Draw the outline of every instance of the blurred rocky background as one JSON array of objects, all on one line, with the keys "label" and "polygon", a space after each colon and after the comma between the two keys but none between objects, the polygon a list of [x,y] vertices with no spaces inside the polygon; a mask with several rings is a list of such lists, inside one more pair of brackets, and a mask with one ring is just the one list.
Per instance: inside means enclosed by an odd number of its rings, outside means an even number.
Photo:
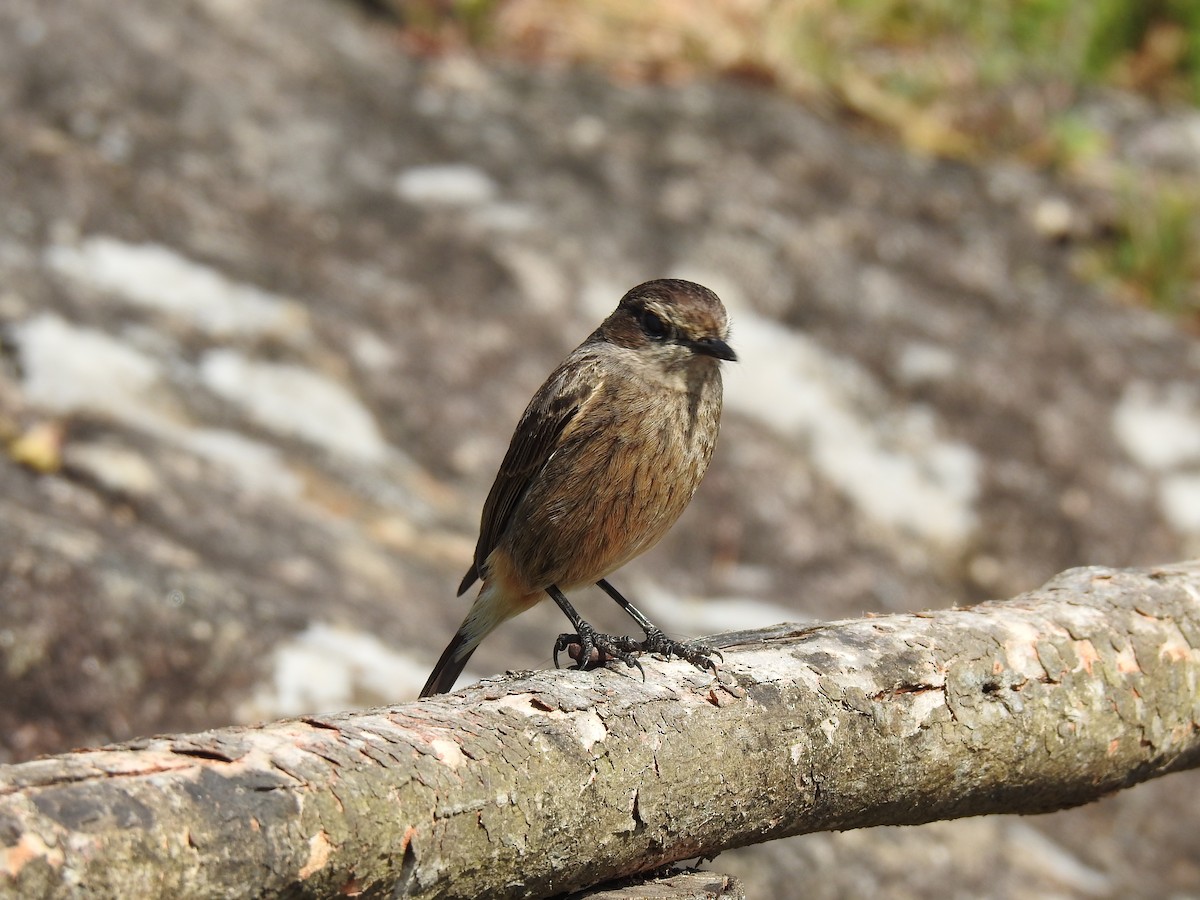
[{"label": "blurred rocky background", "polygon": [[[553,3],[548,0],[352,4],[333,0],[185,0],[179,3],[5,0],[0,16],[0,758],[9,761],[116,739],[411,699],[470,602],[452,595],[470,560],[481,506],[518,414],[546,373],[640,280],[677,275],[712,286],[730,306],[740,364],[728,368],[725,425],[712,470],[689,512],[660,547],[619,574],[617,583],[675,635],[961,604],[1018,593],[1075,564],[1146,565],[1200,554],[1200,240],[1200,14],[1190,1],[890,2]],[[1200,897],[1200,776],[1187,772],[1071,812],[809,836],[724,855],[711,865],[742,877],[751,896]],[[547,603],[500,630],[473,658],[472,676],[547,665],[563,618]],[[578,597],[584,615],[607,628],[627,625],[600,594]]]}]

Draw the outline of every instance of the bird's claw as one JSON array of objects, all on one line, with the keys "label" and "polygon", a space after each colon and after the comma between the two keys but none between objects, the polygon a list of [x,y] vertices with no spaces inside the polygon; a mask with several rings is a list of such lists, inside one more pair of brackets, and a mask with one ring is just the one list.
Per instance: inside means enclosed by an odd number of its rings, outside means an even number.
[{"label": "bird's claw", "polygon": [[[720,650],[704,643],[678,641],[668,637],[659,628],[648,632],[644,640],[636,641],[627,636],[616,636],[599,633],[585,624],[579,633],[561,633],[555,642],[553,656],[555,667],[560,668],[558,655],[572,646],[578,646],[577,664],[573,667],[580,670],[602,665],[610,659],[616,659],[639,670],[645,681],[645,672],[635,653],[655,653],[669,659],[673,656],[685,660],[701,670],[717,673],[718,667],[712,656],[724,663],[724,657]],[[597,658],[592,660],[593,652]]]},{"label": "bird's claw", "polygon": [[669,659],[674,655],[705,671],[717,672],[717,666],[711,657],[715,656],[724,663],[724,657],[720,650],[700,642],[681,642],[668,637],[660,630],[655,629],[647,633],[645,641],[640,642],[639,648],[644,652],[657,653]]},{"label": "bird's claw", "polygon": [[[595,666],[603,665],[609,659],[617,659],[630,667],[637,668],[645,681],[645,671],[633,653],[641,649],[641,644],[626,636],[614,636],[597,632],[587,626],[575,634],[565,633],[558,636],[554,646],[553,658],[555,667],[559,668],[558,654],[575,644],[579,647],[577,663],[573,668],[581,670]],[[591,658],[594,650],[599,658],[593,663]]]}]

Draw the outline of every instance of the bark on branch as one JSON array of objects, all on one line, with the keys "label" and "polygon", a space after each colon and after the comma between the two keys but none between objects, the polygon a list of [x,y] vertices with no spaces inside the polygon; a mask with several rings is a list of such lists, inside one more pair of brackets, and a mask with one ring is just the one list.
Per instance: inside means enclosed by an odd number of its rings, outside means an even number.
[{"label": "bark on branch", "polygon": [[1042,812],[1079,804],[1149,778],[1200,764],[1200,562],[1147,570],[1077,569],[1064,573],[1036,592],[982,606],[726,636],[722,683],[683,663],[646,660],[646,682],[624,666],[588,673],[554,671],[496,679],[449,696],[388,708],[161,738],[0,767],[0,896],[331,896],[361,891],[419,897],[541,896],[576,889],[676,861],[797,833],[1005,812]]}]

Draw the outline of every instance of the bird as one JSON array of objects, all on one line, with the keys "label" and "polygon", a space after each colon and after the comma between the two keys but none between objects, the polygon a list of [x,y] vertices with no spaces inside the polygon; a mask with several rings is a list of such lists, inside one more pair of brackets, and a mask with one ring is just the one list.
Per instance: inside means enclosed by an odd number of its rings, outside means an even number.
[{"label": "bird", "polygon": [[[656,279],[631,288],[614,310],[549,376],[522,414],[485,502],[473,561],[459,585],[458,597],[481,580],[475,601],[420,692],[422,698],[449,691],[484,637],[505,621],[550,596],[570,621],[575,633],[560,635],[554,646],[555,665],[560,651],[578,645],[578,669],[610,657],[641,669],[634,652],[674,654],[715,672],[712,648],[671,640],[606,580],[607,576],[655,545],[685,510],[708,468],[719,431],[722,403],[721,361],[736,362],[727,312],[717,294],[702,285],[679,279]],[[646,635],[642,641],[599,633],[573,608],[565,592],[595,583],[626,611]]]}]

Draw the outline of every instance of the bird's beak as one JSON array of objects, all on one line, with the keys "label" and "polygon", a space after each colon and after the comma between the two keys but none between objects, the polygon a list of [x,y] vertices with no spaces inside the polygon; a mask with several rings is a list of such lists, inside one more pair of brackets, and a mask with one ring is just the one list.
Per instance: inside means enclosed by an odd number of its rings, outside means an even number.
[{"label": "bird's beak", "polygon": [[723,340],[716,338],[706,338],[698,340],[691,341],[689,345],[693,352],[728,361],[737,361],[737,356],[731,347]]}]

